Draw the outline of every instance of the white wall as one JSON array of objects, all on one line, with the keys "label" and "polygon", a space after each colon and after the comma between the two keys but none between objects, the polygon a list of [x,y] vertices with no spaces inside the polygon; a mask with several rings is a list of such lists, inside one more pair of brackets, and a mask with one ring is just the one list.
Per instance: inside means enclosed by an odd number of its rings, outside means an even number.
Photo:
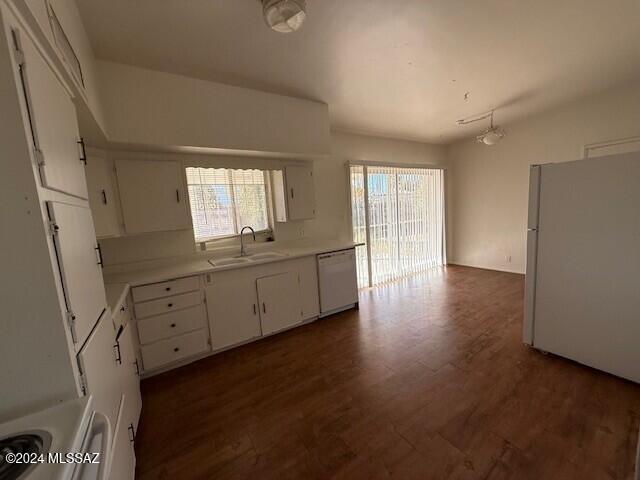
[{"label": "white wall", "polygon": [[632,85],[589,97],[510,125],[506,125],[507,137],[499,144],[489,147],[467,140],[453,144],[448,149],[449,171],[452,178],[451,206],[450,262],[484,268],[525,273],[527,199],[529,165],[581,159],[584,145],[599,142],[640,135],[640,85]]},{"label": "white wall", "polygon": [[199,147],[251,151],[317,155],[330,153],[329,111],[326,104],[206,81],[99,60],[97,66],[101,82],[103,106],[106,118],[109,142],[166,147]]},{"label": "white wall", "polygon": [[347,239],[351,238],[348,170],[345,164],[349,160],[362,160],[376,162],[387,162],[405,164],[446,165],[446,150],[444,146],[432,145],[423,143],[370,136],[335,131],[331,133],[333,156],[315,161],[317,218],[307,226],[308,234],[318,237],[337,236]]},{"label": "white wall", "polygon": [[[349,184],[348,171],[345,164],[349,159],[387,162],[438,165],[444,165],[446,161],[446,152],[445,147],[412,142],[338,132],[331,132],[333,155],[314,160],[314,172],[316,195],[316,219],[308,221],[276,224],[274,230],[277,241],[289,241],[301,238],[351,238],[349,218],[350,207],[348,194]],[[101,241],[105,264],[110,265],[183,255],[187,255],[194,252],[194,241],[192,232],[188,230],[156,233]]]}]

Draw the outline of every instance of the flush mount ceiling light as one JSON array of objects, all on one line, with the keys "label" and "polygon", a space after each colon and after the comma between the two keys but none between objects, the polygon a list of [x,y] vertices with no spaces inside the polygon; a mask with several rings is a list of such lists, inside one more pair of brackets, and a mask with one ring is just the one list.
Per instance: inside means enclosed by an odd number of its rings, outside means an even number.
[{"label": "flush mount ceiling light", "polygon": [[464,125],[489,118],[490,120],[490,126],[480,135],[476,137],[477,142],[487,145],[493,145],[499,142],[506,134],[499,126],[494,126],[493,119],[494,110],[491,111],[456,121],[458,125]]},{"label": "flush mount ceiling light", "polygon": [[304,22],[306,17],[306,0],[261,0],[263,7],[263,14],[265,21],[270,28],[280,33],[289,33],[298,30]]}]

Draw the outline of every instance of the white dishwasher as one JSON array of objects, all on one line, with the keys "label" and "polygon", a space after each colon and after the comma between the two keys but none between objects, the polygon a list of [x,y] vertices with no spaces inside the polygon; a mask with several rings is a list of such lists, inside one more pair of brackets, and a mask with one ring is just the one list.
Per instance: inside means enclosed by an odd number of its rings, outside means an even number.
[{"label": "white dishwasher", "polygon": [[319,280],[320,302],[320,318],[344,310],[358,306],[358,295],[355,248],[338,251],[317,255]]}]

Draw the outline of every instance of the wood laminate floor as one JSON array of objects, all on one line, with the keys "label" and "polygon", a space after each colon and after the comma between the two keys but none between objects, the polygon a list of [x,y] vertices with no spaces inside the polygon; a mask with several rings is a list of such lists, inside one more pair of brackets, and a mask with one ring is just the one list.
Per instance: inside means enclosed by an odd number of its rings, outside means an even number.
[{"label": "wood laminate floor", "polygon": [[137,439],[138,479],[436,479],[632,479],[640,414],[640,386],[551,355],[544,355],[521,344],[522,303],[524,283],[523,276],[461,267],[447,267],[396,283],[361,292],[360,310],[339,314],[291,331],[201,361],[143,382],[143,413]]}]

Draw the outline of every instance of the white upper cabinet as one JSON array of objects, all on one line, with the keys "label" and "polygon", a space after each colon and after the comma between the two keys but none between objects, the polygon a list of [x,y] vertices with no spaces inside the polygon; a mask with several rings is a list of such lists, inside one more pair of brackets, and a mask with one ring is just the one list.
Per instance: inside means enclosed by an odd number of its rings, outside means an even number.
[{"label": "white upper cabinet", "polygon": [[20,73],[33,143],[34,154],[39,166],[41,180],[44,187],[87,199],[87,188],[75,108],[69,93],[40,54],[28,36],[14,29],[14,41],[18,50],[22,52],[22,58],[18,57]]},{"label": "white upper cabinet", "polygon": [[311,164],[307,165],[291,165],[284,167],[284,170],[274,172],[272,176],[274,192],[274,199],[276,219],[279,222],[284,222],[292,220],[300,220],[313,219],[315,216],[315,190],[313,176],[313,169]]},{"label": "white upper cabinet", "polygon": [[192,228],[187,206],[188,200],[184,191],[182,166],[178,162],[166,161],[134,160],[116,160],[117,180],[126,234],[136,234],[150,232],[179,230]]},{"label": "white upper cabinet", "polygon": [[239,269],[207,275],[206,298],[213,350],[231,346],[261,336],[255,273],[252,269]]},{"label": "white upper cabinet", "polygon": [[122,235],[119,197],[115,181],[115,169],[113,161],[101,152],[88,152],[87,157],[86,173],[89,199],[97,238],[108,238]]},{"label": "white upper cabinet", "polygon": [[290,220],[297,220],[310,219],[315,217],[315,193],[313,177],[313,171],[311,166],[287,166],[285,169],[285,180],[287,188],[288,206],[288,214]]},{"label": "white upper cabinet", "polygon": [[95,57],[77,5],[74,0],[23,0],[58,59],[60,64],[68,73],[80,97],[83,97],[98,124],[104,129],[103,116],[97,90],[97,85]]},{"label": "white upper cabinet", "polygon": [[298,272],[291,271],[257,279],[257,288],[261,323],[263,335],[267,335],[296,325],[302,322],[302,311],[300,301],[300,291],[299,287]]},{"label": "white upper cabinet", "polygon": [[47,207],[51,221],[51,227],[54,240],[65,299],[67,304],[68,316],[74,340],[77,345],[82,345],[98,320],[107,305],[101,268],[101,258],[98,245],[96,243],[90,208],[55,202],[47,202]]}]

